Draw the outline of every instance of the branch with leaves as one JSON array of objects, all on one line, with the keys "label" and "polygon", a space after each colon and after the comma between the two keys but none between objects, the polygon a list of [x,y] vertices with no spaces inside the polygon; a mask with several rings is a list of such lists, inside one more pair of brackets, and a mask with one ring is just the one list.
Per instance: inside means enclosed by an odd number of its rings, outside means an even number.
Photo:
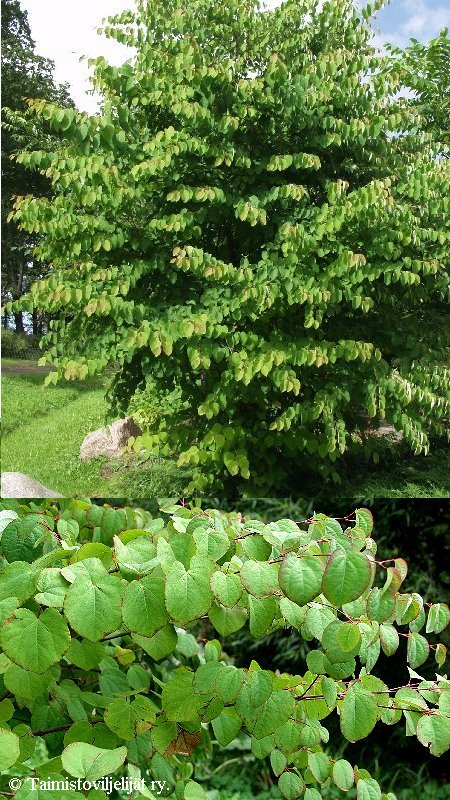
[{"label": "branch with leaves", "polygon": [[[27,764],[40,737],[50,744],[61,776],[93,780],[128,769],[166,781],[177,798],[201,800],[207,796],[195,771],[197,747],[206,739],[225,747],[240,734],[248,737],[255,758],[268,758],[284,799],[319,800],[319,787],[331,781],[345,792],[356,783],[358,798],[388,798],[367,771],[333,755],[340,743],[331,739],[324,720],[337,713],[342,737],[351,742],[363,740],[380,724],[393,725],[404,719],[407,731],[438,757],[450,748],[450,683],[443,671],[447,649],[436,639],[450,622],[450,610],[445,603],[426,604],[418,593],[402,591],[408,568],[404,559],[378,559],[371,512],[361,507],[342,521],[320,514],[297,523],[287,518],[267,524],[232,513],[181,505],[163,507],[158,518],[138,509],[101,507],[84,500],[25,502],[3,501],[0,506],[0,663],[4,690],[0,704],[0,766],[5,771]],[[246,625],[255,639],[290,626],[311,644],[302,674],[281,674],[252,661],[246,669],[232,665],[226,655],[226,638]],[[381,651],[391,658],[397,651],[401,637],[407,637],[406,684],[390,688],[374,671]],[[417,672],[433,653],[437,671],[432,681]],[[27,780],[15,797],[27,798]]]}]

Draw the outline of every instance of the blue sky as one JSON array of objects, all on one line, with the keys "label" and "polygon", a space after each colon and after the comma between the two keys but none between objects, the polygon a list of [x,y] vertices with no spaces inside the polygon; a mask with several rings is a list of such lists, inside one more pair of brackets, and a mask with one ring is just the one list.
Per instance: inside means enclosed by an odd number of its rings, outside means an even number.
[{"label": "blue sky", "polygon": [[450,3],[439,0],[391,0],[390,4],[379,12],[374,27],[378,29],[377,40],[381,42],[388,41],[404,47],[412,37],[421,41],[425,42],[436,36],[442,28],[446,27],[450,28]]},{"label": "blue sky", "polygon": [[[93,56],[104,55],[112,64],[119,64],[129,56],[129,51],[118,43],[98,36],[96,32],[102,18],[134,6],[133,0],[76,0],[75,4],[57,0],[20,0],[22,7],[28,11],[33,36],[39,53],[55,61],[55,79],[59,82],[68,82],[72,96],[79,109],[94,113],[98,108],[96,98],[89,95],[88,69],[86,60],[79,61],[81,56]],[[381,46],[387,40],[403,47],[413,37],[425,42],[436,35],[444,26],[450,27],[450,3],[446,0],[391,0],[390,5],[379,13],[375,25],[377,43]],[[271,5],[278,4],[280,0],[269,0]]]}]

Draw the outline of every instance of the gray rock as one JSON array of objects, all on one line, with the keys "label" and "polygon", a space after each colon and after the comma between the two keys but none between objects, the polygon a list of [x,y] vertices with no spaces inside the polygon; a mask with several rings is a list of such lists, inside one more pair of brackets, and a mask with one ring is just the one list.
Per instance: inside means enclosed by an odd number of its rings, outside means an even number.
[{"label": "gray rock", "polygon": [[402,442],[404,437],[402,431],[398,431],[394,426],[384,421],[381,421],[380,426],[373,431],[373,435],[379,438],[388,438],[394,443],[398,443]]},{"label": "gray rock", "polygon": [[1,498],[57,498],[62,497],[62,495],[46,487],[28,475],[18,472],[7,472],[1,474]]},{"label": "gray rock", "polygon": [[141,434],[141,431],[131,418],[125,418],[114,422],[108,426],[88,434],[85,438],[80,449],[80,459],[84,461],[90,459],[100,456],[105,456],[109,458],[118,458],[122,455],[122,451],[131,436],[135,437]]}]

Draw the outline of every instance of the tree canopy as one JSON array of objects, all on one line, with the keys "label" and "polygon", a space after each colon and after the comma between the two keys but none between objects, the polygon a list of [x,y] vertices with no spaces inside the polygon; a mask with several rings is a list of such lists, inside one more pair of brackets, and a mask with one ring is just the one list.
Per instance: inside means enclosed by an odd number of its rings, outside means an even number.
[{"label": "tree canopy", "polygon": [[95,59],[95,85],[103,96],[102,114],[92,117],[40,100],[31,104],[34,114],[67,137],[67,146],[23,154],[18,161],[52,179],[55,199],[20,198],[12,216],[24,229],[44,236],[36,254],[54,264],[51,278],[35,285],[22,308],[45,308],[58,318],[45,340],[48,361],[57,367],[48,380],[83,378],[116,364],[110,395],[112,411],[125,410],[136,392],[158,404],[159,415],[135,446],[154,453],[173,454],[196,470],[188,492],[233,486],[253,496],[281,493],[301,468],[319,469],[325,478],[339,479],[339,457],[355,448],[376,459],[378,439],[370,434],[382,418],[394,424],[414,452],[428,452],[431,437],[444,434],[449,405],[446,351],[448,343],[449,165],[436,141],[436,130],[425,130],[420,112],[400,91],[405,81],[372,46],[371,9],[356,10],[351,0],[329,0],[319,8],[314,0],[289,0],[276,9],[263,10],[255,0],[232,0],[224,6],[204,0],[160,3],[140,0],[136,10],[111,19],[105,33],[137,50],[120,68]]}]

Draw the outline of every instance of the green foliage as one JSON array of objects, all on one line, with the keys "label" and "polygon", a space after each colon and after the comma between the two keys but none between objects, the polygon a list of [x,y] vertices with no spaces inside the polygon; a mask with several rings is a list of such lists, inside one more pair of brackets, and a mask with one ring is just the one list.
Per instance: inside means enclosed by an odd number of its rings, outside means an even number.
[{"label": "green foliage", "polygon": [[[359,14],[350,0],[331,0],[318,10],[314,0],[290,0],[276,9],[262,11],[255,0],[229,2],[225,9],[206,0],[177,4],[139,0],[136,13],[126,12],[110,20],[106,34],[137,49],[136,56],[119,68],[95,59],[95,84],[105,98],[101,116],[93,117],[38,100],[31,103],[33,113],[67,138],[68,146],[23,153],[18,161],[51,177],[55,193],[54,201],[19,197],[12,216],[22,227],[44,236],[36,254],[55,265],[51,278],[35,285],[21,308],[44,308],[57,318],[45,340],[48,360],[58,368],[47,380],[86,378],[114,361],[118,371],[109,396],[114,409],[127,409],[137,391],[142,405],[147,386],[152,389],[147,432],[133,446],[158,454],[174,454],[195,472],[188,491],[231,485],[258,496],[289,480],[302,463],[339,481],[338,457],[355,448],[377,459],[377,440],[368,429],[384,417],[394,423],[413,452],[428,452],[431,435],[442,435],[448,414],[447,327],[444,312],[448,288],[448,162],[438,158],[436,137],[421,130],[419,113],[399,94],[401,75],[373,50],[368,13]],[[164,414],[155,417],[155,398]]]},{"label": "green foliage", "polygon": [[413,39],[411,45],[404,51],[391,46],[390,50],[397,57],[391,66],[399,75],[401,80],[414,92],[410,101],[413,107],[420,113],[424,129],[431,132],[441,144],[443,154],[449,156],[450,140],[450,42],[448,35],[448,29],[444,29],[438,37],[425,44]]},{"label": "green foliage", "polygon": [[[338,719],[343,740],[353,742],[365,739],[378,724],[394,725],[404,718],[407,732],[438,757],[450,748],[450,681],[440,672],[447,653],[435,634],[450,621],[445,603],[425,604],[419,593],[403,591],[406,562],[378,559],[371,513],[358,508],[344,530],[337,520],[317,513],[303,524],[284,519],[266,524],[237,514],[183,506],[162,506],[160,518],[140,509],[102,507],[83,500],[29,501],[3,501],[0,505],[0,733],[2,768],[33,773],[32,758],[40,737],[44,739],[49,761],[39,765],[40,773],[94,780],[113,774],[132,774],[166,781],[166,792],[177,799],[205,797],[200,757],[215,742],[225,748],[242,735],[257,760],[268,757],[282,797],[318,800],[321,786],[349,791],[355,782],[358,800],[388,799],[370,772],[345,760],[324,720]],[[263,668],[254,660],[244,669],[235,667],[226,655],[224,638],[248,623],[252,637],[293,628],[311,645],[306,668],[295,675]],[[406,637],[409,678],[405,685],[391,688],[373,673],[382,642],[385,653],[394,654],[394,635]],[[435,680],[425,680],[413,670],[434,654],[439,664]],[[15,538],[35,552],[27,561],[3,544]],[[293,569],[293,563],[321,563],[320,573]],[[379,593],[389,600],[382,624],[379,620]],[[16,798],[28,797],[27,781]]]}]

